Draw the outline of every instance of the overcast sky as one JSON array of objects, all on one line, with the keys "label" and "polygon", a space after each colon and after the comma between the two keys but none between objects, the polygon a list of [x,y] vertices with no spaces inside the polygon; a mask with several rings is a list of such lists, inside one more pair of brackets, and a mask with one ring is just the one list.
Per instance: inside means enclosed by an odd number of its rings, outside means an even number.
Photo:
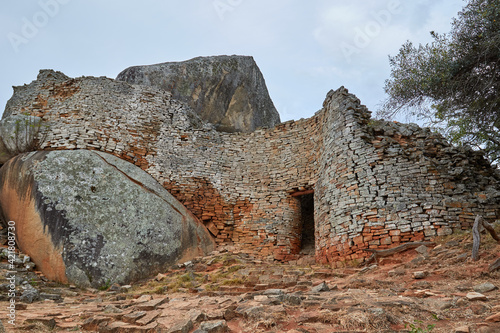
[{"label": "overcast sky", "polygon": [[118,73],[129,66],[186,60],[198,56],[233,54],[253,56],[262,72],[272,99],[283,121],[310,117],[320,108],[327,92],[343,85],[356,95],[374,112],[384,97],[383,85],[389,74],[388,55],[395,55],[406,39],[418,44],[430,41],[429,31],[449,32],[451,20],[466,2],[458,0],[341,0],[317,0],[311,1],[287,0],[188,0],[182,1],[162,0],[25,0],[21,1],[2,1],[0,8],[0,26],[1,40],[0,107],[2,111],[12,92],[11,86],[24,84],[36,79],[39,69],[56,69],[71,77],[88,76],[104,76],[115,78]]}]

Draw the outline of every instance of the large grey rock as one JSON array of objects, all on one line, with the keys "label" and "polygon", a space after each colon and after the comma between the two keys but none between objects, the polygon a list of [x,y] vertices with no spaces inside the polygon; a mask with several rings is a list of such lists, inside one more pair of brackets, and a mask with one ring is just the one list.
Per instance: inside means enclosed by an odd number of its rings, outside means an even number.
[{"label": "large grey rock", "polygon": [[41,140],[40,135],[43,135],[44,130],[41,118],[37,117],[20,114],[15,115],[11,115],[4,118],[0,121],[0,163],[3,164],[9,159],[18,154],[24,152],[28,152],[34,149],[37,144],[36,140]]},{"label": "large grey rock", "polygon": [[486,283],[479,284],[474,286],[473,289],[475,292],[480,293],[484,293],[492,291],[498,289],[495,285],[490,282],[484,282]]},{"label": "large grey rock", "polygon": [[214,242],[206,229],[193,215],[150,176],[139,168],[112,155],[100,152],[83,150],[67,151],[44,151],[18,155],[7,162],[0,170],[0,203],[7,219],[15,222],[18,245],[23,252],[28,254],[45,275],[52,280],[84,286],[98,287],[113,283],[123,284],[155,275],[178,261],[185,261],[213,250]]},{"label": "large grey rock", "polygon": [[263,76],[253,58],[248,56],[215,56],[213,57],[199,57],[181,62],[168,62],[154,65],[129,67],[120,73],[115,79],[131,83],[158,87],[164,90],[171,92],[174,98],[186,102],[199,114],[202,119],[215,125],[219,131],[233,131],[250,132],[259,127],[272,127],[280,122],[279,114],[276,110],[267,90]]}]

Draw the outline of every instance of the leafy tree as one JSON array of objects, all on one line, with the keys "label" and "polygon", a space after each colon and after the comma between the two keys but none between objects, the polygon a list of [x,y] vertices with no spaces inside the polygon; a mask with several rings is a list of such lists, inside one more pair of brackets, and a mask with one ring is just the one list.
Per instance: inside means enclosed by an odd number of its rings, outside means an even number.
[{"label": "leafy tree", "polygon": [[379,112],[379,116],[391,117],[400,112],[408,115],[427,120],[442,131],[451,141],[461,144],[469,144],[474,147],[483,149],[492,163],[500,163],[500,0],[470,0],[453,21],[451,31],[447,34],[431,33],[433,40],[430,44],[415,46],[409,41],[404,44],[397,55],[389,58],[392,74],[385,84],[385,91],[389,95]]}]

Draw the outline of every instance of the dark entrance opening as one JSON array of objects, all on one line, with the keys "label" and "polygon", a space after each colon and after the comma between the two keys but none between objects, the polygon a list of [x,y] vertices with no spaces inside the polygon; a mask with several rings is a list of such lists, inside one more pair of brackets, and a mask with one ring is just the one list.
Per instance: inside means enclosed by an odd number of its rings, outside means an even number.
[{"label": "dark entrance opening", "polygon": [[315,234],[314,211],[314,193],[302,195],[297,197],[300,201],[301,209],[301,224],[302,228],[301,241],[301,254],[311,255],[315,253]]}]

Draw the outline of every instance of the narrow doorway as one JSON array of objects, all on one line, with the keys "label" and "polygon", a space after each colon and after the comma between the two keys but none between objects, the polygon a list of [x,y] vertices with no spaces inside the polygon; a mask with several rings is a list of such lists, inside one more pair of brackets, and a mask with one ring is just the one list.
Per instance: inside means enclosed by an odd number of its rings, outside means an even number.
[{"label": "narrow doorway", "polygon": [[309,255],[313,255],[315,252],[315,234],[314,211],[314,194],[310,193],[305,195],[297,196],[300,202],[301,210],[301,250],[301,254]]}]

